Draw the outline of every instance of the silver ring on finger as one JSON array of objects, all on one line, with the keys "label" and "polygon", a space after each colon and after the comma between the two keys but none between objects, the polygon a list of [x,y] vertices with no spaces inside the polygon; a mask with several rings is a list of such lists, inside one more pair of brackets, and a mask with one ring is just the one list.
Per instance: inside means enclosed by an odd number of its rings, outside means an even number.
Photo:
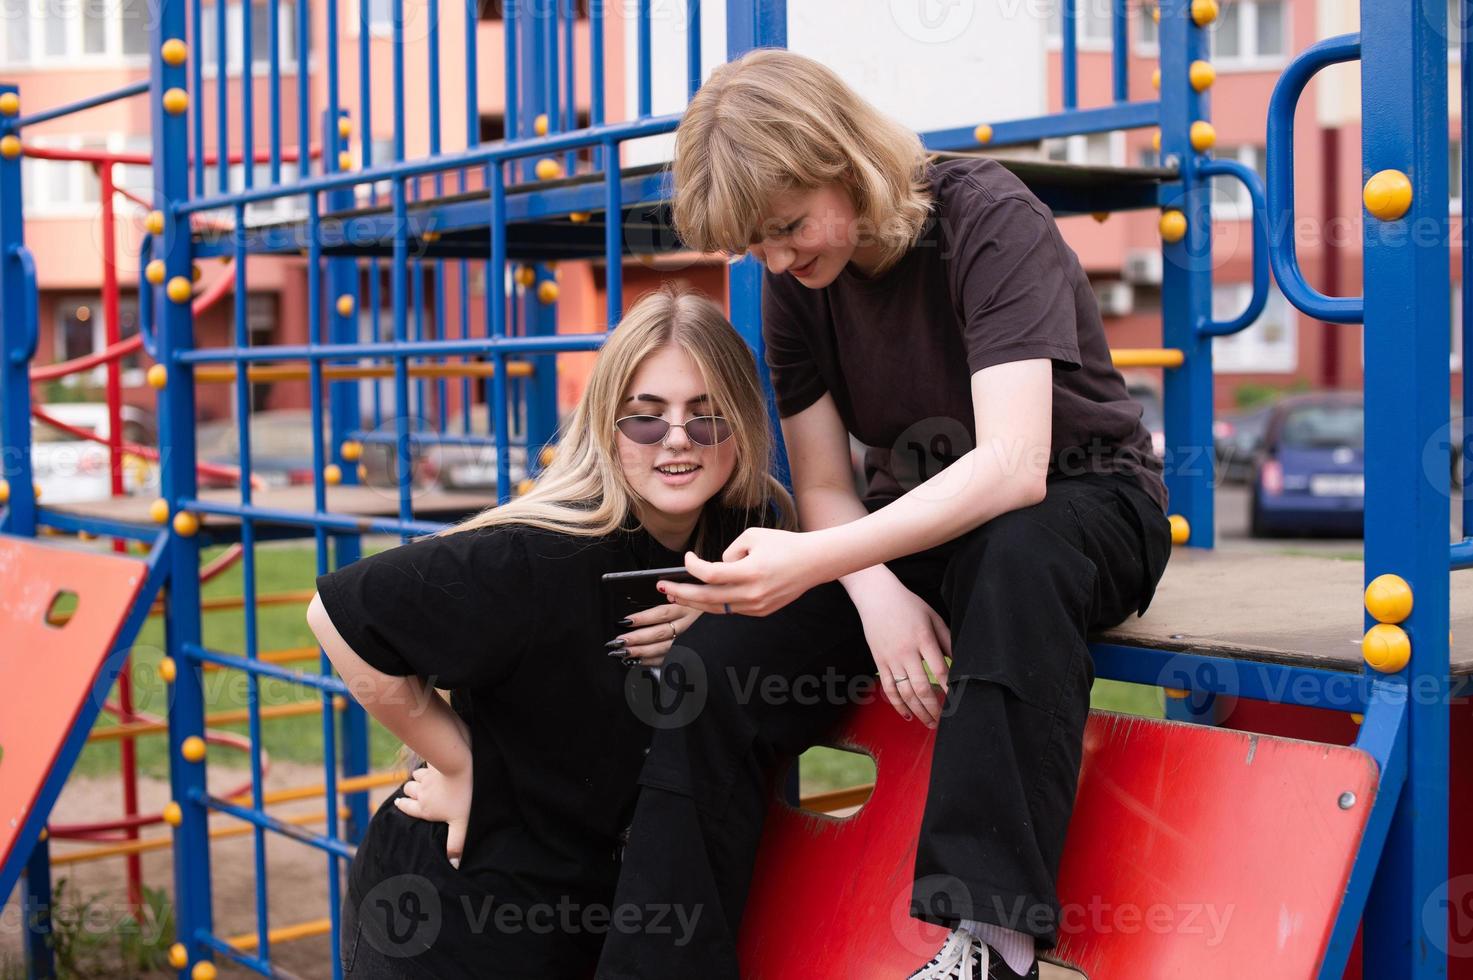
[{"label": "silver ring on finger", "polygon": [[903,682],[909,682],[909,678],[903,675],[896,677],[892,677],[892,680],[897,684]]},{"label": "silver ring on finger", "polygon": [[672,630],[672,634],[669,640],[673,641],[676,637],[678,632],[676,628],[674,622],[668,624]]}]

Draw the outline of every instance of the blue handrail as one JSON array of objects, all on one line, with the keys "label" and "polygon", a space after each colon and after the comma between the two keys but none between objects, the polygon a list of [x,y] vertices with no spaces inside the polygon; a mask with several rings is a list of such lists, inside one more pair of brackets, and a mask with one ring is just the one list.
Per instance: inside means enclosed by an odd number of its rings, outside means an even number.
[{"label": "blue handrail", "polygon": [[138,277],[139,330],[145,352],[154,360],[158,360],[153,331],[155,289],[147,280],[146,275],[147,266],[152,256],[153,236],[152,232],[146,232],[142,238],[139,252]]},{"label": "blue handrail", "polygon": [[1224,336],[1243,330],[1257,320],[1265,308],[1269,287],[1269,244],[1267,211],[1263,183],[1256,172],[1236,160],[1214,159],[1199,164],[1197,171],[1202,176],[1230,176],[1239,180],[1248,191],[1251,204],[1252,238],[1252,294],[1246,310],[1230,321],[1215,321],[1208,315],[1200,318],[1196,326],[1198,334],[1208,336]]},{"label": "blue handrail", "polygon": [[1270,242],[1270,258],[1274,275],[1283,294],[1293,305],[1306,314],[1328,322],[1354,323],[1363,322],[1364,297],[1330,297],[1316,290],[1307,283],[1298,264],[1294,239],[1293,144],[1295,112],[1303,89],[1313,76],[1329,65],[1356,60],[1360,57],[1360,34],[1348,34],[1322,40],[1306,49],[1290,63],[1277,83],[1270,99],[1267,129],[1267,214],[1272,226],[1284,230]]},{"label": "blue handrail", "polygon": [[27,247],[18,244],[11,247],[9,256],[19,264],[22,278],[22,294],[26,303],[20,314],[20,321],[25,331],[23,342],[9,352],[12,363],[27,363],[34,357],[39,337],[39,319],[36,266],[33,255]]}]

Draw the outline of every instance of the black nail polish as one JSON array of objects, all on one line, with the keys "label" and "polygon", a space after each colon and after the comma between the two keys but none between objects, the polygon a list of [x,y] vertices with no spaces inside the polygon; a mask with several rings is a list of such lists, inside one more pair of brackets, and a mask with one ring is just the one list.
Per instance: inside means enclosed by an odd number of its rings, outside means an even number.
[{"label": "black nail polish", "polygon": [[622,658],[626,655],[622,649],[606,650],[605,652],[607,657],[614,657]]},{"label": "black nail polish", "polygon": [[625,627],[630,627],[634,625],[631,618],[626,617],[618,621],[618,625]]},{"label": "black nail polish", "polygon": [[626,641],[623,637],[606,642],[606,648],[613,649],[623,649],[626,645]]}]

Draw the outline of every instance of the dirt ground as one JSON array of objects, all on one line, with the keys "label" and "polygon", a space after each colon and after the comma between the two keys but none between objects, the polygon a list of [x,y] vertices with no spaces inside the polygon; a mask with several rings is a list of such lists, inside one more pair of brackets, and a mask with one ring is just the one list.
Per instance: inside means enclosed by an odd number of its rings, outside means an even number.
[{"label": "dirt ground", "polygon": [[[269,925],[273,928],[328,917],[328,857],[316,849],[269,832],[265,836]],[[252,833],[213,841],[210,852],[215,934],[231,937],[255,932],[255,851]],[[120,915],[126,908],[126,859],[119,857],[70,865],[54,863],[53,882],[67,877],[79,896],[99,899],[100,919]],[[68,782],[51,814],[53,823],[85,822],[122,814],[121,787],[117,777],[74,778]],[[271,951],[271,962],[281,973],[311,979],[332,977],[330,937],[322,935],[275,944]],[[0,916],[0,962],[19,963],[22,952],[18,888]],[[321,767],[275,762],[264,779],[268,790],[322,782]],[[144,884],[161,889],[173,900],[172,849],[162,849],[141,857]],[[162,780],[142,779],[139,784],[140,809],[156,813],[169,799],[168,783]],[[209,774],[209,789],[215,793],[231,790],[249,781],[248,771],[215,767]],[[274,805],[269,812],[284,818],[322,809],[321,798]],[[217,956],[220,977],[252,977],[260,975]],[[52,841],[52,860],[92,845],[70,841]],[[211,817],[211,829],[244,826],[240,820],[218,814]],[[392,786],[370,791],[370,813],[392,790]],[[107,973],[89,972],[88,977],[139,977],[137,972],[120,971]],[[167,826],[159,825],[144,830],[144,837],[166,837]],[[345,886],[347,862],[337,862]],[[172,970],[142,976],[173,977]],[[321,822],[309,828],[322,831]]]}]

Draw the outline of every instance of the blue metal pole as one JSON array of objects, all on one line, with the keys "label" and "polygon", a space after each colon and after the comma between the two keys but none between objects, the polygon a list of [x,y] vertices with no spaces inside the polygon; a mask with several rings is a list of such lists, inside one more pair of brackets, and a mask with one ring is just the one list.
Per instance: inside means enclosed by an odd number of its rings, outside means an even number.
[{"label": "blue metal pole", "polygon": [[[171,791],[183,814],[174,832],[174,862],[177,930],[191,964],[212,957],[197,936],[213,931],[207,813],[193,798],[206,789],[206,761],[188,762],[181,753],[186,738],[204,738],[204,696],[200,667],[183,656],[186,644],[201,642],[201,621],[198,536],[172,533],[167,552],[166,648],[177,667],[168,717],[168,737]],[[160,53],[165,40],[186,40],[185,0],[158,0],[153,24],[151,58],[154,198],[166,219],[159,251],[164,262],[166,281],[191,282],[191,237],[189,220],[176,210],[188,197],[189,157],[188,115],[166,113],[162,103],[165,90],[186,87],[186,67],[167,65]],[[182,303],[166,298],[158,309],[156,344],[160,362],[168,368],[167,384],[158,394],[162,495],[176,515],[182,502],[197,497],[195,433],[196,406],[193,368],[175,357],[193,346],[193,311],[187,296]],[[198,103],[203,92],[191,90],[190,101]],[[191,61],[197,62],[202,54],[196,45]]]},{"label": "blue metal pole", "polygon": [[[1061,17],[1061,30],[1062,52],[1061,62],[1062,76],[1062,105],[1065,110],[1071,110],[1077,107],[1077,35],[1078,19],[1077,0],[1062,0]],[[1163,2],[1163,23],[1165,5]],[[1165,73],[1163,68],[1163,87]]]},{"label": "blue metal pole", "polygon": [[1363,181],[1383,171],[1397,171],[1412,181],[1411,203],[1405,214],[1364,215],[1365,409],[1365,577],[1396,573],[1410,585],[1415,599],[1410,616],[1399,624],[1411,640],[1410,663],[1400,672],[1410,687],[1406,787],[1397,804],[1365,911],[1364,975],[1426,980],[1448,973],[1448,894],[1449,667],[1448,468],[1422,466],[1422,453],[1447,421],[1449,293],[1447,41],[1443,16],[1430,17],[1419,4],[1376,2],[1361,5]]},{"label": "blue metal pole", "polygon": [[1166,481],[1172,512],[1185,516],[1190,526],[1189,545],[1210,548],[1215,540],[1212,439],[1213,387],[1211,340],[1198,332],[1197,324],[1211,320],[1211,224],[1209,184],[1197,171],[1203,161],[1188,141],[1191,124],[1206,117],[1206,103],[1188,81],[1189,65],[1205,51],[1205,33],[1192,20],[1189,0],[1164,0],[1160,7],[1161,95],[1161,140],[1163,165],[1179,169],[1179,180],[1161,185],[1161,202],[1165,209],[1180,211],[1187,221],[1186,235],[1176,243],[1163,242],[1162,322],[1164,347],[1181,349],[1186,357],[1181,367],[1164,373]]},{"label": "blue metal pole", "polygon": [[[27,272],[29,253],[25,252],[22,195],[22,157],[0,157],[0,301],[0,382],[0,450],[4,451],[2,475],[10,487],[9,503],[0,512],[0,530],[17,535],[34,536],[36,525],[36,503],[32,490],[29,366],[39,325],[34,318],[37,306],[35,274]],[[0,136],[16,136],[13,118],[0,117]],[[19,95],[16,85],[0,85],[0,93]]]}]

